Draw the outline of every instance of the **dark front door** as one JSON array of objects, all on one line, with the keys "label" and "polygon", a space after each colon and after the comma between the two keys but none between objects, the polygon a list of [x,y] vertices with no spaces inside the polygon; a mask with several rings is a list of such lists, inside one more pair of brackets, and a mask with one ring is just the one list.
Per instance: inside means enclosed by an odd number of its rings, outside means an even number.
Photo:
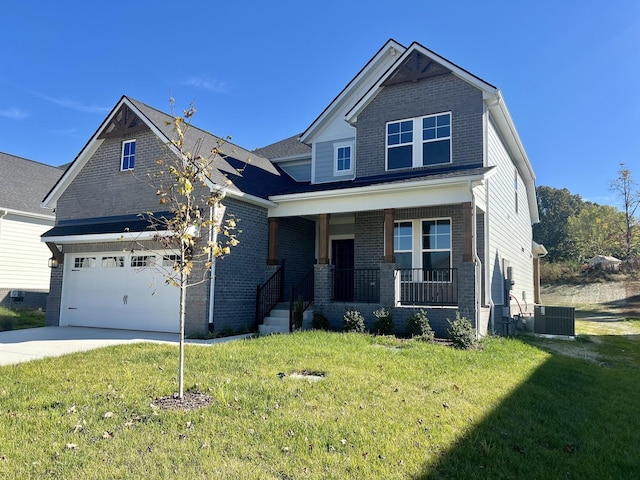
[{"label": "dark front door", "polygon": [[332,263],[334,267],[333,299],[337,301],[353,301],[354,297],[354,239],[348,239],[346,240],[332,240]]}]

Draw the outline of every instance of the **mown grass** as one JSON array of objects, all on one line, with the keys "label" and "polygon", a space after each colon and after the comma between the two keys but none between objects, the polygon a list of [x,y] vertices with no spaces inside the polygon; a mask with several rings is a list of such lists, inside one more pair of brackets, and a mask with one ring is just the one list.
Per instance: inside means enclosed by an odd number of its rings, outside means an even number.
[{"label": "mown grass", "polygon": [[[592,343],[632,351],[621,362],[614,358],[605,363],[551,353],[544,342],[515,339],[487,338],[480,350],[463,351],[440,345],[355,334],[342,334],[315,331],[232,342],[211,347],[186,346],[187,384],[213,397],[212,405],[195,411],[163,411],[153,406],[154,400],[176,390],[177,350],[174,346],[142,344],[120,346],[0,368],[0,478],[218,478],[241,479],[546,478],[640,478],[640,421],[634,410],[640,401],[640,364],[638,340],[601,337]],[[324,379],[314,382],[292,378],[291,373],[306,371],[327,373]]]},{"label": "mown grass", "polygon": [[0,331],[5,331],[29,328],[42,327],[45,325],[45,313],[41,311],[30,309],[9,309],[4,307],[0,307]]}]

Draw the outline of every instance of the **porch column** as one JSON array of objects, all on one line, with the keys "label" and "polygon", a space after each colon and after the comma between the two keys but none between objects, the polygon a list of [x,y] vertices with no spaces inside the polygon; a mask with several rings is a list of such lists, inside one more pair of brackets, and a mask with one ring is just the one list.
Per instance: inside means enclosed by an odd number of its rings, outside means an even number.
[{"label": "porch column", "polygon": [[466,202],[462,204],[463,237],[463,262],[472,262],[473,260],[473,214],[472,209],[473,207],[471,202]]},{"label": "porch column", "polygon": [[268,250],[268,258],[267,265],[278,265],[278,236],[279,218],[275,217],[269,217],[269,227]]},{"label": "porch column", "polygon": [[395,263],[394,246],[394,231],[395,213],[395,209],[384,209],[384,263]]},{"label": "porch column", "polygon": [[329,264],[329,226],[330,214],[320,214],[319,235],[319,257],[318,264]]}]

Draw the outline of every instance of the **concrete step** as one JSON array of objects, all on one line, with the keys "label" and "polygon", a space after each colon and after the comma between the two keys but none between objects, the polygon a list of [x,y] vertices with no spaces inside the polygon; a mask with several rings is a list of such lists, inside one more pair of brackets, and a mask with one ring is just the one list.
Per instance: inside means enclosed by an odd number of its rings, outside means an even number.
[{"label": "concrete step", "polygon": [[280,326],[276,325],[270,325],[262,324],[260,325],[259,326],[259,334],[262,335],[268,335],[278,333],[282,334],[287,333],[289,333],[289,330],[288,325],[284,328]]},{"label": "concrete step", "polygon": [[289,323],[289,317],[279,316],[272,316],[270,315],[263,320],[263,324],[265,325],[276,326],[286,326],[288,329]]}]

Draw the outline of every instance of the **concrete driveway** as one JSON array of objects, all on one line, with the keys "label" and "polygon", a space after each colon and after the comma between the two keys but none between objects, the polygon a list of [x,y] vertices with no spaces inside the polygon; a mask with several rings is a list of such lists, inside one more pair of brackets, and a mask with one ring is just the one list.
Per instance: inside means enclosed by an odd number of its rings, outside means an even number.
[{"label": "concrete driveway", "polygon": [[[79,327],[44,327],[37,328],[0,332],[0,365],[15,364],[48,357],[60,356],[65,354],[114,345],[141,342],[172,343],[177,345],[179,341],[178,334],[172,333],[164,333]],[[194,340],[186,339],[185,343],[204,345],[209,345],[247,337],[251,335],[242,335],[233,337],[226,337],[210,340]]]}]

